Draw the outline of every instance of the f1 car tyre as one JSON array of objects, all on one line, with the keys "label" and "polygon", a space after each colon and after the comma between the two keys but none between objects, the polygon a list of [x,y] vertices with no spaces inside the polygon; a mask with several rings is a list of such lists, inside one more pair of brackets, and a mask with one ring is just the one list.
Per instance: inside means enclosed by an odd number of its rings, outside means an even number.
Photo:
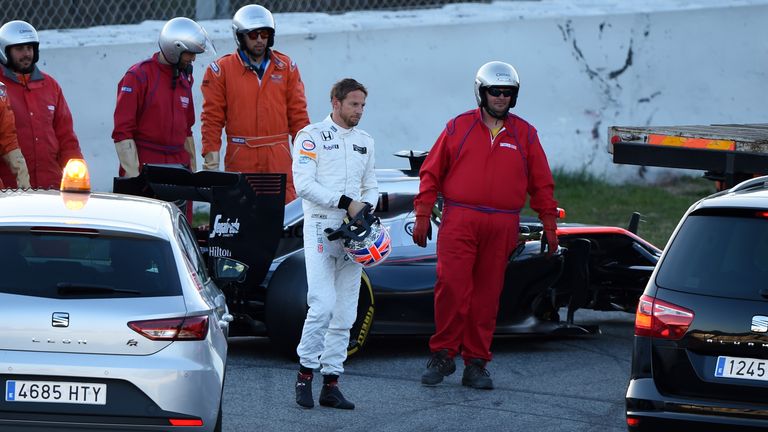
[{"label": "f1 car tyre", "polygon": [[[292,255],[283,261],[274,272],[267,288],[265,318],[267,328],[271,343],[280,353],[292,357],[296,357],[296,348],[300,340],[304,322],[308,307],[306,303],[307,293],[306,271],[303,251]],[[350,331],[350,342],[348,348],[348,357],[360,351],[366,341],[373,323],[374,311],[374,297],[372,285],[367,275],[364,272],[361,281],[356,320]]]},{"label": "f1 car tyre", "polygon": [[350,339],[348,349],[348,357],[353,355],[361,350],[370,332],[374,317],[375,308],[373,288],[368,276],[363,270],[361,281],[356,320],[350,331]]}]

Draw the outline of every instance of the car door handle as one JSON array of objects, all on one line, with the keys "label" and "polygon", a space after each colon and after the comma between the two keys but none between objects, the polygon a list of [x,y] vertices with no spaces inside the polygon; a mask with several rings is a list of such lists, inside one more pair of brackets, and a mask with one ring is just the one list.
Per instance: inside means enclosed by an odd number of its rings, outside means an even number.
[{"label": "car door handle", "polygon": [[229,313],[224,313],[219,321],[219,324],[220,328],[225,329],[229,326],[229,323],[233,321],[234,317],[230,314]]}]

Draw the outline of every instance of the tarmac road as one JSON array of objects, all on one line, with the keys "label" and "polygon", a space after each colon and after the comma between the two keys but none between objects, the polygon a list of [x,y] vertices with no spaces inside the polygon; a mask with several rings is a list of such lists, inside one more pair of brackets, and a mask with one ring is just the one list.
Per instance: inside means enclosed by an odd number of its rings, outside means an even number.
[{"label": "tarmac road", "polygon": [[335,410],[316,405],[322,379],[317,372],[314,383],[316,408],[307,410],[295,405],[293,385],[298,367],[296,363],[272,352],[267,338],[231,338],[224,398],[224,432],[279,431],[321,432],[326,431],[569,431],[625,431],[624,398],[629,374],[634,315],[620,312],[577,311],[576,322],[600,324],[601,335],[560,338],[507,337],[495,339],[493,347],[494,359],[488,366],[496,388],[489,391],[466,388],[460,385],[462,367],[457,363],[457,372],[435,388],[420,385],[420,376],[428,358],[427,337],[372,337],[359,355],[348,360],[340,384],[345,396],[358,406],[352,411]]}]

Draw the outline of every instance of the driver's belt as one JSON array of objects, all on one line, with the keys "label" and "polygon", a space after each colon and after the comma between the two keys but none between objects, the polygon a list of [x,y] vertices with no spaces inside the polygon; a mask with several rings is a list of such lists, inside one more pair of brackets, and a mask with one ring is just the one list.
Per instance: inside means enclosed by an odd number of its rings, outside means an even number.
[{"label": "driver's belt", "polygon": [[465,208],[489,214],[496,213],[516,215],[520,214],[522,208],[514,209],[499,209],[491,207],[468,204],[463,203],[447,199],[443,199],[446,206],[453,206]]}]

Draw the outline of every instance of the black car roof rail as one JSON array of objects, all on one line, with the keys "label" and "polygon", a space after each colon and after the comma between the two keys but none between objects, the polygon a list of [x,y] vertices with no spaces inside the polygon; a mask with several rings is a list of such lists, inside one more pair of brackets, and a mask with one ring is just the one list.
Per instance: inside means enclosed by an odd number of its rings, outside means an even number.
[{"label": "black car roof rail", "polygon": [[768,188],[768,175],[759,177],[747,180],[738,184],[729,190],[729,192],[737,192],[746,190],[750,189],[761,188]]}]

